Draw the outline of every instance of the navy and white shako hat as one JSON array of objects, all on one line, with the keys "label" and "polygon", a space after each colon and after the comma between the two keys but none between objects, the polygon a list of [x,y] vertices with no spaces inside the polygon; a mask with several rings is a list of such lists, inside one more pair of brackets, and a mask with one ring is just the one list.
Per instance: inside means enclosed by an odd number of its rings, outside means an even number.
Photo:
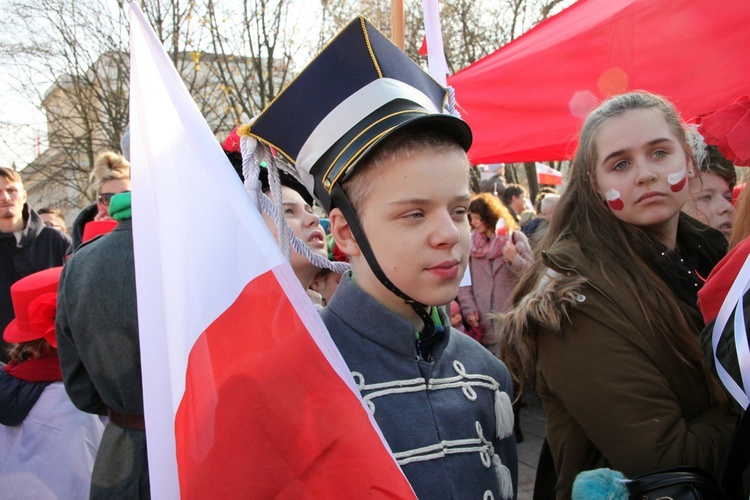
[{"label": "navy and white shako hat", "polygon": [[372,149],[396,132],[412,126],[425,130],[435,130],[454,138],[465,151],[470,147],[472,136],[468,125],[458,117],[443,112],[449,92],[430,77],[363,17],[358,17],[348,25],[252,123],[247,133],[266,145],[274,148],[291,162],[304,185],[329,213],[333,207],[340,209],[373,273],[386,288],[412,306],[425,324],[421,334],[430,339],[438,331],[427,307],[405,294],[393,283],[380,266],[359,220],[341,185],[354,171],[357,165]]},{"label": "navy and white shako hat", "polygon": [[331,194],[335,186],[347,179],[361,159],[377,145],[396,131],[418,123],[421,129],[434,129],[452,136],[464,150],[469,150],[472,138],[470,128],[461,118],[442,112],[447,98],[447,90],[434,80],[362,16],[358,17],[339,33],[325,48],[259,116],[250,127],[249,134],[265,144],[274,148],[294,164],[302,182],[327,212],[334,206]]}]

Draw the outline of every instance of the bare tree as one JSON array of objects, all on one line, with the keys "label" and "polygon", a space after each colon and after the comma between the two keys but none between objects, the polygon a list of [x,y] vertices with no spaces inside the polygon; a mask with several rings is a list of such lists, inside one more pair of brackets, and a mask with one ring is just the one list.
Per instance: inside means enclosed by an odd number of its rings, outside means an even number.
[{"label": "bare tree", "polygon": [[[16,90],[46,113],[47,150],[26,168],[24,177],[32,177],[35,182],[58,186],[66,195],[59,205],[73,209],[92,197],[88,190],[88,176],[97,153],[107,149],[119,150],[119,141],[128,122],[129,70],[127,21],[121,7],[111,0],[6,0],[0,7],[5,23],[0,29],[0,59],[11,71]],[[390,3],[377,0],[322,0],[316,5],[300,0],[140,0],[140,5],[216,135],[221,137],[236,124],[246,122],[270,103],[293,77],[296,63],[304,63],[357,14],[363,14],[388,37],[390,30]],[[452,70],[457,71],[489,53],[573,0],[454,0],[441,2],[445,52]],[[424,33],[421,0],[405,0],[406,53],[423,65],[427,63],[417,55]],[[14,124],[0,122],[9,131]]]},{"label": "bare tree", "polygon": [[219,81],[226,100],[226,112],[230,115],[229,119],[234,123],[244,122],[264,109],[290,80],[292,75],[293,59],[301,47],[300,43],[295,44],[294,21],[290,16],[290,2],[285,0],[260,0],[240,2],[236,4],[207,0],[204,17],[210,46],[215,57],[206,62],[215,78]]},{"label": "bare tree", "polygon": [[88,177],[95,155],[102,150],[119,148],[119,141],[128,120],[127,91],[127,40],[124,36],[124,27],[118,22],[117,11],[93,0],[66,2],[59,0],[41,0],[33,2],[16,1],[5,4],[5,18],[11,22],[16,35],[15,42],[4,41],[0,47],[0,55],[15,72],[16,90],[39,104],[47,116],[48,149],[23,176],[40,183],[44,179],[60,185],[66,196],[61,205],[72,206],[87,195]]},{"label": "bare tree", "polygon": [[[0,36],[0,59],[13,69],[16,90],[38,104],[46,115],[47,149],[23,171],[26,184],[44,186],[45,196],[56,191],[55,204],[70,211],[93,199],[88,180],[95,156],[105,150],[117,150],[129,118],[129,75],[128,28],[124,12],[111,0],[13,0],[0,6],[0,13],[12,22],[16,36]],[[284,0],[259,0],[240,3],[209,0],[199,4],[192,0],[143,0],[140,5],[215,134],[224,135],[238,123],[246,121],[269,103],[291,77],[293,31],[288,26],[288,2]]]}]

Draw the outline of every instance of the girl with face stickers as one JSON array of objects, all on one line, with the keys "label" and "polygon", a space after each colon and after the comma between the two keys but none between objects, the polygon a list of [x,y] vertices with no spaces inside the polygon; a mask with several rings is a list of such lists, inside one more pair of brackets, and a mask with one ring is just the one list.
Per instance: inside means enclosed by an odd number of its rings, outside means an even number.
[{"label": "girl with face stickers", "polygon": [[679,214],[688,196],[687,182],[696,172],[680,119],[671,104],[661,97],[643,92],[633,92],[608,99],[588,116],[583,125],[568,184],[552,216],[547,233],[538,246],[539,257],[514,292],[515,309],[500,320],[501,356],[514,374],[525,382],[535,376],[535,386],[547,413],[547,436],[557,477],[556,497],[569,499],[573,480],[580,471],[606,466],[623,472],[628,477],[668,467],[688,465],[714,471],[730,440],[735,422],[727,397],[708,368],[697,337],[703,324],[696,306],[696,294],[709,272],[727,249],[722,234]]}]

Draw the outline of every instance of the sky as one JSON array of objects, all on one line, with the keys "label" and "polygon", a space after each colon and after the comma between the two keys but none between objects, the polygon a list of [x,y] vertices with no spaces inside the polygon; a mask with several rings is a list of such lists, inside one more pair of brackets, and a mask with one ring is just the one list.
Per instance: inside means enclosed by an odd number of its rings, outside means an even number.
[{"label": "sky", "polygon": [[11,168],[14,163],[19,169],[35,158],[37,149],[37,138],[45,142],[46,117],[34,104],[14,90],[12,80],[5,74],[0,80],[0,166]]}]

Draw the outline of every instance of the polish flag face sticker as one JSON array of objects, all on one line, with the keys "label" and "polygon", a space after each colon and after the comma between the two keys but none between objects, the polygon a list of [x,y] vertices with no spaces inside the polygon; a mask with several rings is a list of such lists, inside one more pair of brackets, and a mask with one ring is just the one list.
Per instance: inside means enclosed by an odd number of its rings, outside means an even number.
[{"label": "polish flag face sticker", "polygon": [[615,189],[609,189],[605,194],[605,198],[609,206],[612,210],[619,211],[624,208],[624,204],[621,198],[620,192]]},{"label": "polish flag face sticker", "polygon": [[686,174],[686,170],[684,168],[678,172],[673,173],[668,175],[668,182],[670,186],[671,191],[675,193],[681,191],[685,187],[687,180]]}]

